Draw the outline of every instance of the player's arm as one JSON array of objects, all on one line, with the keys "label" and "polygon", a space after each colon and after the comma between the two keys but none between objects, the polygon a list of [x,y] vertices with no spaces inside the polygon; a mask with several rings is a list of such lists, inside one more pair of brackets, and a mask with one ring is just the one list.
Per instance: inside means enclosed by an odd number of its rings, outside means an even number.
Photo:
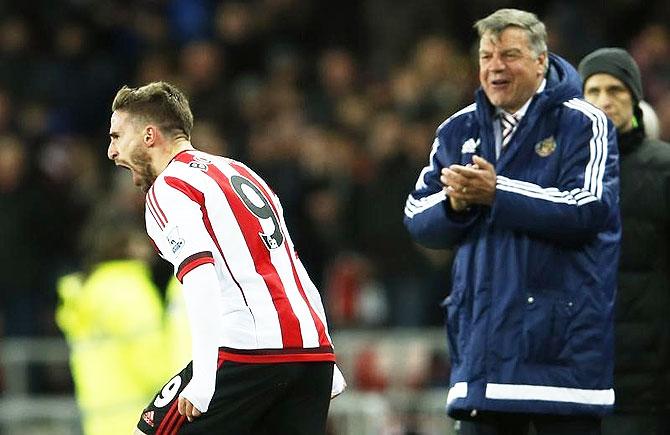
[{"label": "player's arm", "polygon": [[186,415],[189,421],[207,411],[209,404],[214,393],[218,356],[218,346],[220,322],[221,302],[218,287],[218,280],[213,264],[205,263],[187,273],[183,278],[183,291],[191,332],[193,359],[193,377],[180,395],[178,407],[180,414]]},{"label": "player's arm", "polygon": [[156,184],[149,193],[149,201],[153,201],[159,218],[163,217],[164,225],[160,226],[161,234],[154,238],[162,245],[160,251],[173,264],[175,275],[182,284],[184,298],[191,334],[193,365],[193,378],[180,394],[179,412],[191,419],[206,411],[214,393],[217,367],[219,342],[221,335],[220,316],[223,310],[217,273],[213,265],[217,248],[206,228],[203,219],[202,206],[202,196],[196,194],[197,190],[181,180],[168,181]]}]

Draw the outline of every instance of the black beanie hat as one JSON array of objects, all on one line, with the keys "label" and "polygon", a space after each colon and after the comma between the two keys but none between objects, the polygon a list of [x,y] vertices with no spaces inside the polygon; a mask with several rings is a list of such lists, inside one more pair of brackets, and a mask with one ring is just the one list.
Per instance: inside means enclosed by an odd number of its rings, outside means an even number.
[{"label": "black beanie hat", "polygon": [[582,59],[577,68],[584,84],[592,74],[604,73],[612,75],[623,82],[630,90],[634,99],[638,102],[643,99],[643,94],[639,67],[629,53],[623,49],[619,48],[602,48],[592,52]]}]

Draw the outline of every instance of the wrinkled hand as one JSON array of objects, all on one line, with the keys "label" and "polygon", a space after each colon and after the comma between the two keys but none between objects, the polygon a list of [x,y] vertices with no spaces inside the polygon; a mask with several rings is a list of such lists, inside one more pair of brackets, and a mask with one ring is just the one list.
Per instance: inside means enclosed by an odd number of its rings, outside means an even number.
[{"label": "wrinkled hand", "polygon": [[496,187],[496,173],[493,165],[480,156],[473,156],[473,164],[465,166],[461,165],[452,165],[447,168],[442,168],[440,180],[443,184],[450,199],[452,207],[455,211],[461,211],[471,204],[476,204],[491,205],[494,199]]},{"label": "wrinkled hand", "polygon": [[202,415],[202,413],[187,399],[183,397],[178,397],[178,411],[180,415],[186,416],[189,422],[193,421],[193,419],[198,417]]}]

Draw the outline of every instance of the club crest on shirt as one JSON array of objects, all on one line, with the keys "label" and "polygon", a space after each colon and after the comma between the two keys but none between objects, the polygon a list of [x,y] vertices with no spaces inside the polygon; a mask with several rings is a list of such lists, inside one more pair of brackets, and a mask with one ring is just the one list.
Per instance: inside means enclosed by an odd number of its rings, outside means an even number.
[{"label": "club crest on shirt", "polygon": [[539,142],[535,146],[535,152],[541,157],[546,157],[550,155],[555,151],[556,147],[556,143],[553,137],[554,136],[550,136]]},{"label": "club crest on shirt", "polygon": [[173,254],[176,254],[182,247],[185,243],[184,239],[180,237],[178,227],[174,227],[170,232],[167,237],[169,243]]}]

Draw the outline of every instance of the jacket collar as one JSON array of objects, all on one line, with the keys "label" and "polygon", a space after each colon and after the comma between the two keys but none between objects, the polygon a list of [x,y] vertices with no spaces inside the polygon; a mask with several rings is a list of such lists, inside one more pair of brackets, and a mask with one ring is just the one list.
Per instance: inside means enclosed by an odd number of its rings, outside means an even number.
[{"label": "jacket collar", "polygon": [[529,124],[534,124],[540,117],[553,108],[572,98],[581,97],[581,81],[577,72],[568,62],[555,54],[549,52],[549,65],[545,79],[545,87],[533,96],[527,104],[525,116],[520,120],[515,135],[505,151],[496,163],[495,152],[495,139],[493,129],[493,118],[496,113],[496,109],[490,102],[481,87],[475,93],[476,109],[476,115],[480,130],[482,156],[490,162],[495,162],[498,170],[505,166],[506,162],[512,159],[518,147],[524,144],[530,131],[525,126]]}]

